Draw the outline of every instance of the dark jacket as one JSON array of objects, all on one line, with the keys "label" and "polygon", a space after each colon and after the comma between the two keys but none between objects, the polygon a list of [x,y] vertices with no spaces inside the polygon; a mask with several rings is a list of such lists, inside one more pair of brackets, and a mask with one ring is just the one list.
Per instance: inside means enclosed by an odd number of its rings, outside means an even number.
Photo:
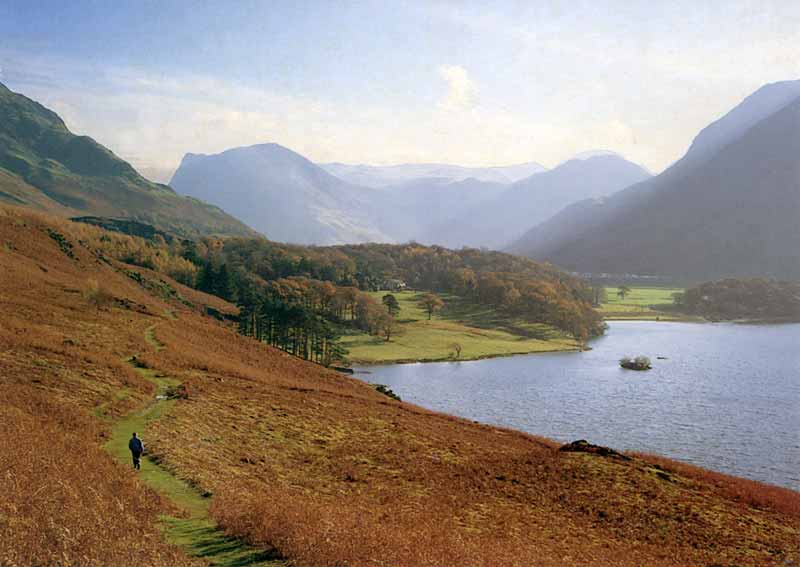
[{"label": "dark jacket", "polygon": [[142,454],[144,449],[142,441],[137,437],[132,437],[129,442],[129,448],[132,453],[138,454]]}]

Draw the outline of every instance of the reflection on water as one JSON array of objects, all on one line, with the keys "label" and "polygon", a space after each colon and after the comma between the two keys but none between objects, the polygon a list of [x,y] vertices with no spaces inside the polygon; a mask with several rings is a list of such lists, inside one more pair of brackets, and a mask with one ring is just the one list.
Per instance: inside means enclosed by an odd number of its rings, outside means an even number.
[{"label": "reflection on water", "polygon": [[[581,438],[620,449],[653,452],[712,469],[800,490],[800,325],[759,326],[654,322],[612,322],[607,335],[593,342],[588,352],[527,355],[478,361],[361,367],[355,374],[365,380],[388,385],[406,401],[483,422],[511,427],[566,442]],[[649,355],[655,367],[649,372],[627,371],[617,365],[622,355]]]}]

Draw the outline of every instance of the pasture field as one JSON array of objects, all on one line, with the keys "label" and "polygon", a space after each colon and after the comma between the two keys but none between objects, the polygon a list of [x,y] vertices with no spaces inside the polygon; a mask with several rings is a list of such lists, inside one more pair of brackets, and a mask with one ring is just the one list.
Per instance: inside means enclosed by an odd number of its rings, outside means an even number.
[{"label": "pasture field", "polygon": [[[579,350],[582,346],[576,341],[545,324],[533,324],[500,316],[491,308],[472,304],[456,296],[441,294],[446,306],[428,321],[428,314],[417,305],[422,293],[413,291],[393,292],[401,307],[397,327],[389,342],[384,337],[351,330],[343,336],[342,343],[350,351],[349,358],[354,363],[369,364],[403,362],[453,360],[457,356],[452,345],[459,343],[462,348],[459,360],[471,360],[489,357],[552,351]],[[370,293],[379,301],[387,292],[383,291]]]},{"label": "pasture field", "polygon": [[698,320],[700,319],[676,312],[673,308],[673,293],[683,293],[684,288],[649,286],[630,286],[632,291],[623,298],[618,296],[619,287],[606,287],[607,299],[597,308],[606,320],[650,320],[677,321]]}]

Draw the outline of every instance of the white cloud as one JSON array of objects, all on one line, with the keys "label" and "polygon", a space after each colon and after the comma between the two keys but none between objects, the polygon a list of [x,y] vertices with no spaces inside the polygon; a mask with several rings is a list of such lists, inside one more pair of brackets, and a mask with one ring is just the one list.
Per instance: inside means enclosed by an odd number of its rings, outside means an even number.
[{"label": "white cloud", "polygon": [[453,64],[437,68],[449,88],[441,104],[413,107],[394,105],[387,101],[337,101],[279,92],[207,76],[190,74],[167,76],[130,68],[105,68],[90,81],[91,71],[77,62],[24,60],[27,75],[21,76],[14,65],[5,67],[15,89],[57,111],[75,133],[90,135],[156,181],[168,181],[185,153],[216,153],[234,147],[275,141],[317,162],[338,161],[359,163],[446,162],[468,165],[498,165],[536,160],[552,166],[580,151],[601,147],[615,150],[629,157],[644,154],[629,123],[598,116],[560,116],[556,113],[536,114],[476,102],[477,88],[464,68]]},{"label": "white cloud", "polygon": [[447,91],[444,99],[439,105],[442,109],[450,111],[465,110],[474,107],[477,102],[477,88],[464,67],[459,65],[442,65],[438,67],[439,75],[444,79],[447,84]]},{"label": "white cloud", "polygon": [[446,162],[480,166],[536,161],[553,166],[578,152],[598,148],[612,149],[655,170],[687,148],[691,136],[718,114],[710,107],[737,102],[709,100],[708,104],[690,104],[697,94],[683,93],[676,113],[648,113],[643,121],[630,109],[648,98],[646,92],[635,89],[619,101],[620,92],[605,93],[606,81],[574,81],[549,83],[536,73],[524,75],[513,90],[530,94],[521,105],[499,100],[489,84],[478,105],[478,88],[466,67],[452,64],[432,68],[443,81],[439,101],[402,102],[389,98],[361,99],[307,95],[191,73],[163,74],[130,67],[114,67],[66,58],[10,54],[0,48],[0,59],[9,87],[39,101],[59,113],[73,131],[91,136],[156,180],[167,181],[185,153],[215,153],[234,147],[267,142],[279,142],[317,162],[334,161],[385,164],[408,162]]},{"label": "white cloud", "polygon": [[[141,169],[159,170],[163,180],[186,152],[212,153],[236,146],[275,141],[318,161],[393,163],[405,161],[442,161],[471,165],[495,165],[533,160],[552,166],[584,150],[608,147],[657,171],[685,152],[695,134],[767,81],[800,77],[800,58],[795,57],[800,4],[780,0],[703,3],[685,0],[659,5],[631,2],[608,9],[609,2],[575,0],[567,10],[560,2],[543,2],[491,3],[413,2],[403,4],[416,20],[430,22],[446,41],[408,57],[393,56],[390,62],[413,74],[424,68],[432,80],[422,88],[404,90],[383,80],[370,89],[303,89],[302,74],[295,83],[253,78],[244,83],[226,79],[226,73],[208,76],[177,71],[173,74],[126,67],[110,67],[98,60],[12,51],[8,45],[0,47],[2,82],[56,110],[73,130],[92,136]],[[275,86],[259,89],[258,84],[293,85],[294,91]],[[356,68],[352,79],[364,78]],[[316,76],[308,85],[321,84]]]}]

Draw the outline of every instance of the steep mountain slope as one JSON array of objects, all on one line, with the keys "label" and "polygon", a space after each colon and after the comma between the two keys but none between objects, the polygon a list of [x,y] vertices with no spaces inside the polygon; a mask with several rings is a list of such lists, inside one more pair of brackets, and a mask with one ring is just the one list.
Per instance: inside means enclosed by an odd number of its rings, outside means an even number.
[{"label": "steep mountain slope", "polygon": [[549,171],[531,176],[512,185],[490,202],[483,203],[441,225],[429,228],[422,237],[423,241],[436,243],[451,247],[470,246],[479,247],[500,248],[515,240],[533,225],[546,219],[568,204],[584,198],[602,196],[649,178],[650,174],[641,167],[617,155],[604,154],[581,159],[570,160]]},{"label": "steep mountain slope", "polygon": [[765,85],[747,97],[737,106],[718,120],[703,129],[693,141],[685,157],[680,161],[682,166],[697,163],[712,156],[726,145],[741,136],[748,130],[759,122],[781,109],[800,96],[800,80],[778,82]]},{"label": "steep mountain slope", "polygon": [[[800,496],[796,492],[731,477],[652,457],[560,451],[553,441],[437,413],[385,397],[365,383],[274,350],[201,313],[204,305],[233,314],[237,308],[181,285],[162,274],[114,261],[99,247],[127,237],[17,209],[0,207],[0,304],[4,317],[0,332],[0,543],[0,558],[12,565],[116,565],[191,565],[154,525],[159,514],[170,513],[143,483],[145,471],[133,474],[100,449],[116,420],[151,404],[156,391],[125,359],[135,353],[136,364],[184,384],[140,432],[153,458],[206,496],[212,516],[231,532],[258,544],[272,544],[293,564],[315,567],[326,565],[428,567],[443,565],[707,566],[716,562],[753,566],[796,563],[800,558]],[[194,550],[206,556],[212,552],[207,543]],[[207,526],[182,538],[204,536]]]},{"label": "steep mountain slope", "polygon": [[694,278],[759,275],[787,278],[800,278],[800,140],[800,100],[796,100],[757,121],[761,116],[800,90],[800,82],[771,84],[759,90],[723,118],[702,131],[683,158],[659,176],[599,202],[577,203],[543,225],[535,227],[510,249],[534,258],[550,260],[566,268],[595,272],[657,274]]},{"label": "steep mountain slope", "polygon": [[463,181],[471,178],[481,181],[496,183],[512,183],[547,170],[543,166],[535,162],[507,166],[485,167],[469,167],[446,164],[405,164],[386,166],[379,166],[356,164],[330,163],[318,164],[330,173],[351,183],[367,187],[381,187],[428,179],[436,178],[452,182]]},{"label": "steep mountain slope", "polygon": [[374,190],[351,185],[331,175],[302,156],[277,144],[263,144],[255,146],[236,148],[214,155],[186,154],[170,183],[179,192],[199,198],[225,208],[258,230],[268,231],[270,238],[280,241],[304,244],[333,244],[393,240],[376,225],[372,201]]},{"label": "steep mountain slope", "polygon": [[11,91],[0,83],[0,201],[64,215],[77,214],[129,218],[151,224],[170,232],[189,237],[213,234],[230,235],[254,235],[253,231],[221,210],[196,200],[180,197],[167,186],[151,183],[139,175],[130,165],[90,138],[72,134],[57,115],[34,101]]}]

